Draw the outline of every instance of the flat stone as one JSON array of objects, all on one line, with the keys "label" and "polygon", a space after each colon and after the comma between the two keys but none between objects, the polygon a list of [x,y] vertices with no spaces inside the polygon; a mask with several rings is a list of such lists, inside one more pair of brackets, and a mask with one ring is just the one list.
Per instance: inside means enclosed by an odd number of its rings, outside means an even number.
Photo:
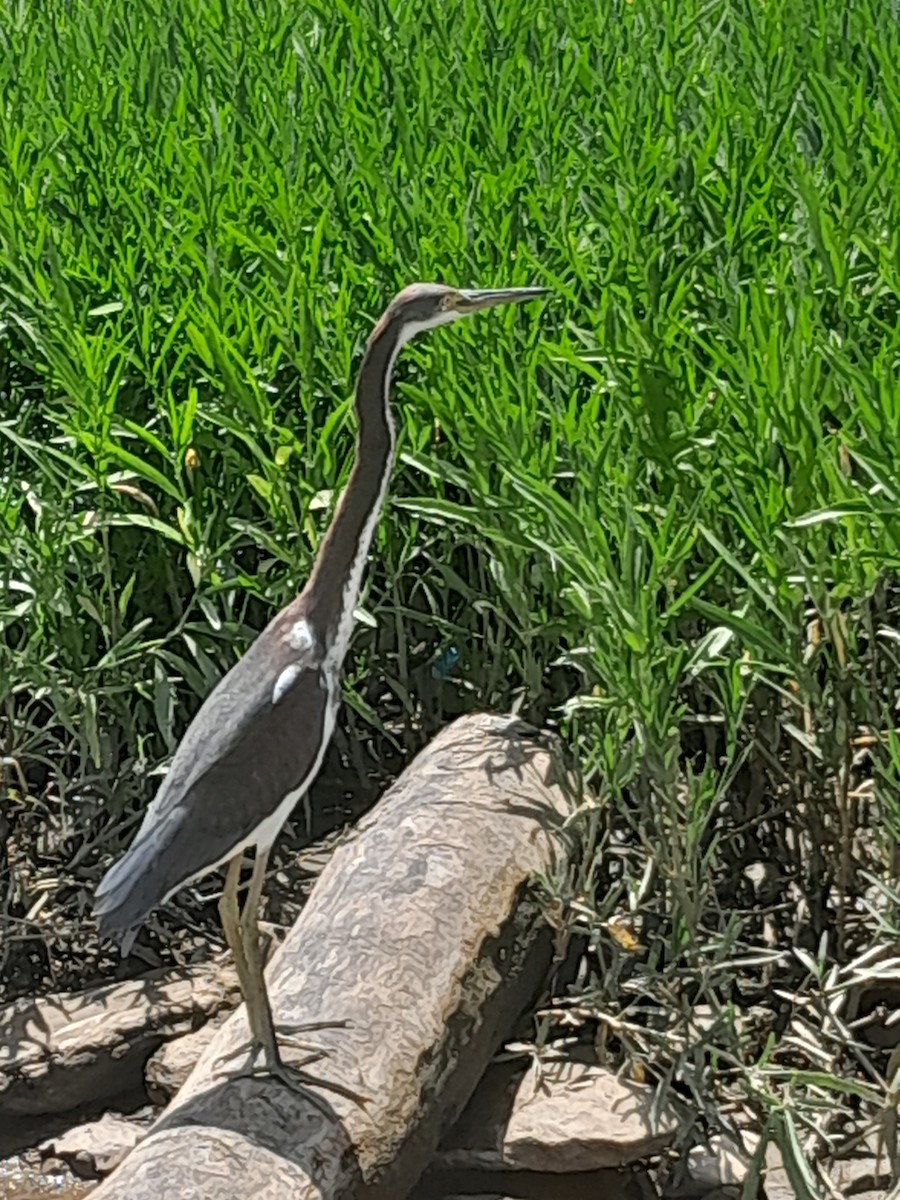
[{"label": "flat stone", "polygon": [[112,1113],[106,1113],[99,1120],[80,1125],[57,1137],[44,1142],[39,1148],[41,1154],[46,1157],[58,1158],[67,1164],[82,1179],[95,1179],[109,1174],[144,1137],[148,1129],[148,1122],[131,1119]]},{"label": "flat stone", "polygon": [[240,1001],[237,976],[231,963],[224,959],[198,966],[154,972],[141,979],[128,980],[73,994],[59,994],[15,1001],[0,1008],[0,1149],[6,1150],[7,1120],[83,1111],[87,1100],[101,1108],[103,1104],[142,1087],[143,1062],[165,1041],[189,1032],[217,1013],[233,1009]]},{"label": "flat stone", "polygon": [[656,1155],[672,1142],[679,1125],[673,1114],[653,1114],[655,1095],[653,1089],[620,1078],[603,1068],[577,1062],[547,1066],[539,1073],[532,1066],[519,1089],[502,1145],[507,1163],[521,1169],[573,1172],[621,1166]]},{"label": "flat stone", "polygon": [[163,1103],[174,1097],[184,1083],[219,1028],[230,1015],[223,1011],[198,1030],[165,1043],[149,1058],[145,1070],[145,1079],[150,1097]]},{"label": "flat stone", "polygon": [[723,1189],[739,1187],[746,1178],[753,1155],[759,1140],[757,1135],[746,1132],[743,1145],[736,1138],[726,1135],[713,1135],[708,1146],[697,1146],[688,1153],[689,1190],[681,1189],[679,1194],[705,1196],[712,1189]]},{"label": "flat stone", "polygon": [[654,1112],[655,1093],[651,1088],[617,1077],[612,1071],[590,1064],[570,1061],[544,1063],[540,1069],[532,1065],[523,1076],[520,1065],[503,1064],[490,1068],[464,1113],[443,1144],[438,1159],[442,1167],[525,1170],[556,1173],[587,1172],[603,1168],[619,1167],[657,1155],[671,1143],[679,1125],[672,1111]]}]

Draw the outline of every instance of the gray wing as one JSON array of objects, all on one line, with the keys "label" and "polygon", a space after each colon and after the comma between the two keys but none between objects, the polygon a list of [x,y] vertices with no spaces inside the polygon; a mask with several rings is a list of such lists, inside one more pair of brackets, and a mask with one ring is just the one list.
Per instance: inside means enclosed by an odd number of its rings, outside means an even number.
[{"label": "gray wing", "polygon": [[322,666],[310,652],[302,657],[285,650],[279,639],[267,630],[216,686],[194,718],[176,752],[169,771],[128,853],[105,875],[96,892],[95,913],[102,933],[121,936],[140,924],[148,913],[181,885],[210,869],[253,841],[253,834],[262,821],[274,814],[286,796],[309,783],[319,761],[330,699]]}]

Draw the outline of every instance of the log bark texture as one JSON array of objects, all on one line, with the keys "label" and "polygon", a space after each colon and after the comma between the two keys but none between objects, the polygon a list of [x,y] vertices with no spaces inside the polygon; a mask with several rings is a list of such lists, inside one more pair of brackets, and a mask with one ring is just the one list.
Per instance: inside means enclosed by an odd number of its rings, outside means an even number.
[{"label": "log bark texture", "polygon": [[271,1079],[231,1078],[244,1059],[220,1060],[247,1040],[244,1009],[227,1021],[151,1134],[94,1194],[96,1200],[160,1198],[285,1200],[402,1200],[430,1160],[442,1133],[457,1118],[501,1039],[547,974],[553,943],[532,885],[535,874],[550,871],[564,852],[562,825],[572,803],[571,779],[564,772],[559,743],[511,717],[464,717],[444,731],[411,765],[327,865],[303,913],[267,970],[276,1023],[348,1022],[307,1036],[327,1050],[327,1057],[309,1069],[324,1080],[367,1097],[363,1106],[326,1087],[291,1089]]}]

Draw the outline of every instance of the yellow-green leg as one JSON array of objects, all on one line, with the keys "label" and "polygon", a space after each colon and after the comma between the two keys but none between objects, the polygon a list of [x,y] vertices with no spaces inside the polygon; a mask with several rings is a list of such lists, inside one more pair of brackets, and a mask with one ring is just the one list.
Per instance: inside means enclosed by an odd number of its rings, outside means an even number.
[{"label": "yellow-green leg", "polygon": [[[325,1056],[324,1049],[303,1043],[288,1034],[281,1040],[310,1052],[298,1066],[286,1065],[281,1056],[266,983],[262,949],[259,935],[258,914],[265,879],[268,851],[257,852],[246,899],[241,908],[238,897],[243,854],[235,855],[229,863],[219,908],[224,933],[235,962],[250,1029],[250,1063],[237,1076],[268,1076],[276,1078],[294,1088],[314,1084],[364,1102],[357,1094],[334,1083],[310,1075],[301,1068]],[[322,1022],[302,1027],[304,1032],[338,1026],[343,1022]],[[223,1056],[216,1065],[241,1050],[243,1046]],[[261,1054],[262,1062],[256,1063]]]}]

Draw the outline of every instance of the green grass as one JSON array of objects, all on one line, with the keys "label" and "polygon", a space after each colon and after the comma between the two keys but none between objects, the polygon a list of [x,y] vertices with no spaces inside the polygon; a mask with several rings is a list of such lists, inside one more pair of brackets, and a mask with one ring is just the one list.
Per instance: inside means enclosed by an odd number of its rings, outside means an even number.
[{"label": "green grass", "polygon": [[[25,775],[6,802],[48,804],[77,846],[86,829],[111,853],[200,698],[307,573],[352,452],[351,387],[365,337],[390,294],[415,277],[475,286],[544,282],[555,294],[545,306],[495,314],[428,338],[404,353],[395,392],[403,443],[390,505],[381,526],[348,676],[342,744],[376,757],[387,736],[409,754],[459,707],[517,707],[535,720],[557,719],[582,762],[589,797],[577,823],[586,847],[572,879],[556,882],[566,926],[585,938],[577,987],[548,1013],[574,1003],[598,1038],[716,1119],[714,1098],[737,1097],[793,1164],[798,1194],[815,1194],[813,1165],[892,1095],[888,1061],[843,1024],[865,986],[853,957],[896,938],[895,843],[900,828],[898,687],[900,497],[900,212],[900,37],[895,4],[805,5],[796,0],[495,2],[187,3],[33,5],[5,0],[0,9],[0,548],[0,749]],[[463,688],[433,681],[430,663],[448,644],[458,646]],[[629,954],[610,931],[629,914],[647,950]],[[815,1031],[818,1055],[797,1048],[797,1021]],[[691,1025],[698,1004],[711,1008],[712,1030]],[[774,964],[748,964],[764,945]]]}]

